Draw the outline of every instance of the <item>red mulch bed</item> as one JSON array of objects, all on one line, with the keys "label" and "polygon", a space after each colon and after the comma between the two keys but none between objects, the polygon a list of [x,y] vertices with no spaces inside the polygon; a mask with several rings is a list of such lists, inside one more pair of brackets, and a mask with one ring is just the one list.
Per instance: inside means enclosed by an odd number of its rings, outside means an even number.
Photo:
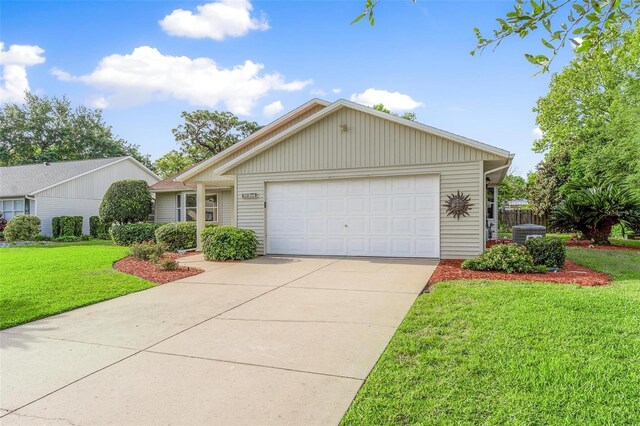
[{"label": "red mulch bed", "polygon": [[[121,272],[137,276],[146,280],[159,284],[163,284],[180,279],[199,274],[204,271],[202,269],[190,267],[180,266],[175,270],[171,271],[158,269],[152,262],[139,259],[132,256],[129,256],[114,263],[114,268]],[[166,253],[163,257],[175,260],[186,255],[179,255],[175,253]]]},{"label": "red mulch bed", "polygon": [[594,245],[591,241],[587,240],[577,240],[573,239],[565,242],[565,246],[579,247],[595,249],[604,250],[620,250],[639,251],[640,247],[627,246],[619,245]]},{"label": "red mulch bed", "polygon": [[501,272],[489,271],[477,271],[462,269],[461,266],[462,260],[442,260],[429,280],[427,287],[439,281],[463,279],[484,279],[518,281],[522,280],[529,281],[558,283],[565,284],[577,284],[583,286],[600,286],[610,284],[610,278],[608,274],[597,272],[582,266],[580,266],[569,260],[567,260],[559,272],[523,274],[517,273],[509,274]]}]

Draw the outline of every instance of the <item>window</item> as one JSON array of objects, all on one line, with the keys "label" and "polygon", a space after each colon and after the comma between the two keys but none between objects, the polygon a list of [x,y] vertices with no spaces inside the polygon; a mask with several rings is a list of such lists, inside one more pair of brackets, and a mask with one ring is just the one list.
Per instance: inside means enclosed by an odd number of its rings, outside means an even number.
[{"label": "window", "polygon": [[28,207],[25,211],[25,199],[10,199],[0,201],[0,212],[2,212],[5,219],[9,220],[15,216],[21,214],[29,214]]},{"label": "window", "polygon": [[[180,193],[177,195],[176,204],[176,221],[197,221],[197,195],[194,193],[186,193],[183,198]],[[218,194],[206,194],[205,199],[205,222],[218,222]],[[184,217],[182,214],[182,210],[184,210]],[[181,204],[184,199],[184,206]]]}]

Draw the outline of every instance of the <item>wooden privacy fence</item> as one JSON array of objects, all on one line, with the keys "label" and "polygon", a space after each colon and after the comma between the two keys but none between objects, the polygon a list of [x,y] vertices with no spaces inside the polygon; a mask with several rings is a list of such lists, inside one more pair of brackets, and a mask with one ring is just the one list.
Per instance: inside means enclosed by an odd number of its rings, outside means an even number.
[{"label": "wooden privacy fence", "polygon": [[546,214],[541,216],[536,215],[530,210],[510,210],[500,209],[498,213],[498,222],[501,224],[505,224],[510,227],[523,224],[534,224],[546,226],[548,227],[549,219]]}]

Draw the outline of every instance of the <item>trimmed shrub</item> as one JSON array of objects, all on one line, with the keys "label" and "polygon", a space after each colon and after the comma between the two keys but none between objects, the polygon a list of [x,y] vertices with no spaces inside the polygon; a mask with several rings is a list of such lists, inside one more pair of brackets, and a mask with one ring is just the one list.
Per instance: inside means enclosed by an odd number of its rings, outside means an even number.
[{"label": "trimmed shrub", "polygon": [[548,267],[559,267],[563,265],[566,259],[566,249],[564,244],[561,239],[553,237],[544,237],[542,238],[533,238],[525,241],[524,246],[532,257],[535,265],[542,265]]},{"label": "trimmed shrub", "polygon": [[148,188],[147,182],[143,180],[128,179],[115,182],[109,187],[104,196],[99,209],[99,215],[103,222],[124,224],[141,222],[147,220],[152,210],[152,198]]},{"label": "trimmed shrub", "polygon": [[174,223],[168,223],[161,226],[155,231],[155,236],[157,241],[165,244],[168,251],[177,251],[183,249],[190,249],[196,247],[197,231],[197,224],[194,222],[176,222]]},{"label": "trimmed shrub", "polygon": [[51,241],[52,239],[52,237],[45,235],[39,234],[41,235],[36,235],[33,240],[38,242],[43,241]]},{"label": "trimmed shrub", "polygon": [[150,259],[153,262],[157,269],[162,270],[172,271],[177,269],[179,265],[177,261],[160,257],[154,257]]},{"label": "trimmed shrub", "polygon": [[73,236],[79,237],[82,235],[83,217],[81,216],[61,216],[52,218],[52,233],[54,238],[60,237],[64,237]]},{"label": "trimmed shrub", "polygon": [[136,243],[131,246],[130,255],[139,259],[144,260],[149,260],[155,258],[159,258],[165,251],[165,245],[158,243],[145,242],[141,243]]},{"label": "trimmed shrub", "polygon": [[111,239],[109,232],[112,223],[105,222],[101,220],[99,216],[91,216],[89,219],[90,234],[93,238],[106,239]]},{"label": "trimmed shrub", "polygon": [[545,272],[547,268],[541,267],[536,267],[533,262],[533,258],[529,253],[526,248],[513,244],[501,244],[493,246],[487,250],[478,258],[465,260],[462,264],[462,269],[498,271],[509,273],[522,273]]},{"label": "trimmed shrub", "polygon": [[257,257],[257,249],[258,243],[256,235],[253,230],[241,229],[231,226],[207,227],[202,232],[202,247],[205,260],[215,260],[219,261],[226,260],[245,260]]},{"label": "trimmed shrub", "polygon": [[4,241],[5,240],[4,235],[4,231],[0,231],[0,241]]},{"label": "trimmed shrub", "polygon": [[116,245],[129,246],[135,243],[150,242],[155,242],[155,230],[162,225],[161,224],[151,223],[141,223],[119,224],[113,225],[110,232],[113,240]]},{"label": "trimmed shrub", "polygon": [[32,241],[41,231],[41,220],[36,216],[22,214],[14,217],[8,222],[4,230],[4,236],[7,242],[20,241]]}]

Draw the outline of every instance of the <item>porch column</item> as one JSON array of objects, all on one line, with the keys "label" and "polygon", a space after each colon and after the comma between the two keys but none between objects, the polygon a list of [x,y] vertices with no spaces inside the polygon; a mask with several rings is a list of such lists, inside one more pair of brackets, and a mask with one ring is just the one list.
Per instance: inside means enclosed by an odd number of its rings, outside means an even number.
[{"label": "porch column", "polygon": [[493,211],[495,223],[496,223],[496,233],[497,235],[498,217],[498,211],[499,207],[498,198],[498,187],[494,185],[493,189],[493,193],[494,207]]},{"label": "porch column", "polygon": [[204,183],[196,183],[196,211],[197,233],[197,245],[196,250],[201,252],[202,248],[201,232],[205,227],[205,187]]}]

